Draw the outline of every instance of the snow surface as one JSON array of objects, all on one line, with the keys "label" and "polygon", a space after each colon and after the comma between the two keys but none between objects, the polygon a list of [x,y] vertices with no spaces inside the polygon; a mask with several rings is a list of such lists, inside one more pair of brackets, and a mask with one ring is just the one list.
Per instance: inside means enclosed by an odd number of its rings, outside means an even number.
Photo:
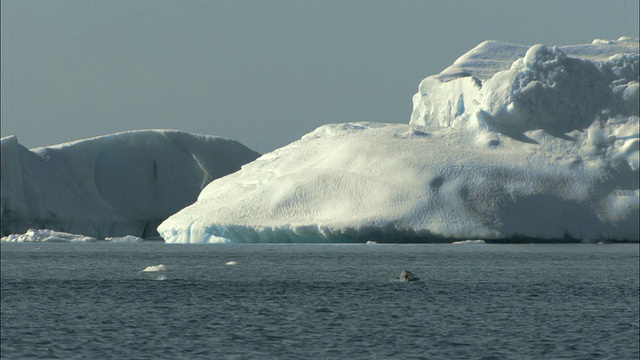
[{"label": "snow surface", "polygon": [[486,41],[464,55],[442,73],[423,80],[415,97],[410,124],[404,125],[362,122],[324,125],[298,141],[263,156],[233,174],[214,181],[203,190],[197,202],[167,219],[157,229],[168,243],[247,242],[380,242],[433,241],[437,239],[576,239],[585,241],[608,240],[639,241],[638,137],[638,38],[622,38],[614,41],[595,40],[592,44],[559,47],[525,46]]},{"label": "snow surface", "polygon": [[210,181],[238,170],[242,165],[255,159],[259,155],[238,142],[223,138],[166,130],[147,130],[126,132],[29,150],[19,144],[15,135],[1,139],[1,235],[24,233],[29,228],[50,229],[100,238],[130,235],[141,237],[157,236],[156,227],[170,215],[195,201],[199,193]]}]

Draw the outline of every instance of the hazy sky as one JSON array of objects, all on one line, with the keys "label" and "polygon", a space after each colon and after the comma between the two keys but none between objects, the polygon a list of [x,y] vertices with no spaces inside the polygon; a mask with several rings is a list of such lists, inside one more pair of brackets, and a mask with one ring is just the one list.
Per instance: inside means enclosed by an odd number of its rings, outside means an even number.
[{"label": "hazy sky", "polygon": [[638,0],[556,0],[416,1],[340,0],[336,1],[194,0],[1,0],[1,136],[15,134],[24,146],[36,147],[132,129],[167,128],[233,138],[262,153],[293,142],[322,124],[348,121],[408,122],[412,107],[411,98],[422,78],[440,72],[462,54],[486,39],[523,44],[567,45],[591,42],[594,38],[615,39],[621,36],[638,36]]}]

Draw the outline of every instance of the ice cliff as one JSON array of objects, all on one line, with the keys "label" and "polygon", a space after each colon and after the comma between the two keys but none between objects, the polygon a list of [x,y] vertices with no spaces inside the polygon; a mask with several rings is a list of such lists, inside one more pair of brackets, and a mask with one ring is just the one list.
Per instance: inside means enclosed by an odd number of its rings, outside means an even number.
[{"label": "ice cliff", "polygon": [[638,188],[639,146],[638,100],[639,62],[637,38],[622,38],[612,41],[596,40],[592,44],[556,47],[512,45],[488,40],[470,51],[443,72],[422,81],[414,98],[410,124],[355,123],[324,125],[298,141],[263,156],[235,173],[208,184],[195,202],[163,222],[158,229],[167,243],[252,242],[433,241],[437,239],[556,239],[638,241],[639,192]]},{"label": "ice cliff", "polygon": [[242,165],[260,156],[238,142],[223,138],[166,130],[147,130],[126,132],[29,150],[19,144],[15,135],[1,139],[1,235],[23,233],[29,229],[48,229],[84,235],[99,239],[107,237],[130,235],[145,237],[157,236],[156,227],[170,215],[194,202],[202,189],[213,180],[238,170]]}]

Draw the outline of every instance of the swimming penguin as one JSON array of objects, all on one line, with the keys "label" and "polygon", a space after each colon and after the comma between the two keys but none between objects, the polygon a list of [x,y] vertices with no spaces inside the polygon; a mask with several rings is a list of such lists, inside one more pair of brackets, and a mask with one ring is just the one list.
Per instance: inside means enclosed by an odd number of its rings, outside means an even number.
[{"label": "swimming penguin", "polygon": [[400,280],[402,281],[406,281],[406,282],[418,280],[420,278],[415,277],[410,271],[402,271],[402,273],[400,275]]}]

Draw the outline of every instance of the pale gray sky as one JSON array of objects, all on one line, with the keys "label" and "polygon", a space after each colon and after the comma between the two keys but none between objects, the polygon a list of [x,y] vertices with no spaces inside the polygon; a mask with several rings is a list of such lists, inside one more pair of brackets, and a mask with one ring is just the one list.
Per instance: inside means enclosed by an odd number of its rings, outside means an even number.
[{"label": "pale gray sky", "polygon": [[638,36],[638,0],[433,1],[327,0],[318,1],[210,0],[1,0],[1,136],[14,134],[25,147],[36,147],[132,129],[167,128],[233,138],[262,153],[293,142],[322,124],[348,121],[408,122],[412,107],[411,98],[422,78],[440,72],[462,54],[486,39],[530,45],[538,43],[557,45],[589,43],[595,38],[616,39],[621,36]]}]

